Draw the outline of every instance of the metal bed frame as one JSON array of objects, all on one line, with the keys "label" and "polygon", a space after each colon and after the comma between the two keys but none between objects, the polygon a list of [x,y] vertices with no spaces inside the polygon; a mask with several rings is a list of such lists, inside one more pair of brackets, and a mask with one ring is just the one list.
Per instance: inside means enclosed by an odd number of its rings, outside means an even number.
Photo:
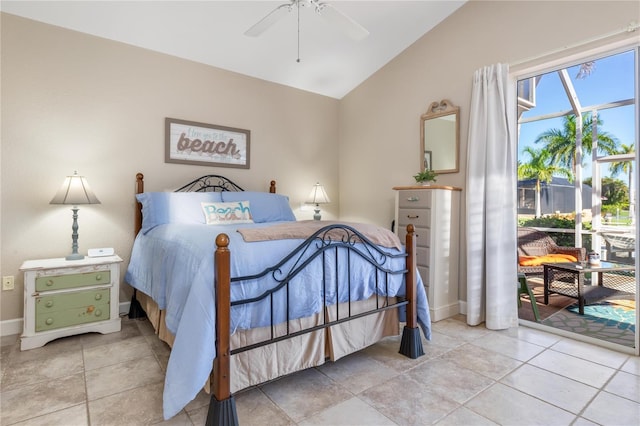
[{"label": "metal bed frame", "polygon": [[[224,232],[217,236],[215,242],[217,247],[214,256],[215,266],[216,310],[216,354],[211,375],[212,390],[206,425],[237,425],[238,421],[234,397],[230,390],[230,359],[232,355],[376,313],[405,306],[407,314],[399,352],[413,360],[424,354],[417,321],[417,307],[415,237],[413,225],[407,225],[406,253],[394,254],[382,250],[354,228],[346,225],[334,224],[318,230],[278,263],[255,275],[240,277],[230,277],[230,259],[229,238]],[[382,302],[376,297],[376,308],[352,315],[350,295],[346,308],[348,315],[340,317],[339,304],[327,305],[325,295],[328,284],[338,286],[341,277],[335,277],[335,282],[329,282],[324,276],[317,278],[323,282],[322,303],[324,313],[321,324],[302,330],[290,331],[287,311],[286,333],[276,337],[274,333],[273,309],[271,313],[271,339],[232,349],[230,343],[230,311],[232,306],[256,303],[266,298],[272,302],[278,292],[288,292],[292,280],[303,271],[306,266],[319,257],[325,262],[327,254],[332,252],[337,262],[339,251],[348,257],[357,256],[367,261],[372,274],[376,274],[376,288],[386,288],[390,275],[405,274],[406,296],[393,302],[388,296]],[[259,278],[270,274],[278,284],[258,297],[245,300],[230,300],[230,287],[232,283]],[[179,188],[176,192],[242,191],[241,187],[223,176],[207,174]],[[393,270],[384,267],[386,260],[395,257],[405,257],[406,261],[401,269]],[[140,232],[142,221],[141,204],[137,204],[135,232]],[[142,193],[144,189],[143,175],[139,172],[136,176],[136,193]],[[269,193],[276,193],[275,181],[271,181]],[[336,311],[336,319],[330,321],[329,309]],[[335,237],[335,230],[340,230],[341,239]],[[333,238],[327,235],[329,231],[334,231]]]}]

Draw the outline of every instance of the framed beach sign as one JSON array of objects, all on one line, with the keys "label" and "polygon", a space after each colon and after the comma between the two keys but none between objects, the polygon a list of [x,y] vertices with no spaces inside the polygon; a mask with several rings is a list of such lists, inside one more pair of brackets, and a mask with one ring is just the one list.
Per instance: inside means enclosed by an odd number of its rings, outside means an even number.
[{"label": "framed beach sign", "polygon": [[165,153],[165,162],[185,164],[240,168],[250,168],[250,131],[242,129],[170,118],[165,118],[165,138],[166,142]]}]

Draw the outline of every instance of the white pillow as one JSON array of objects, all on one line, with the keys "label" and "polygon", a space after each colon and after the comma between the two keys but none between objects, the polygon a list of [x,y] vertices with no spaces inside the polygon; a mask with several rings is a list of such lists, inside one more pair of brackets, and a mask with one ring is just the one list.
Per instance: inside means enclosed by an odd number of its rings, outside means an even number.
[{"label": "white pillow", "polygon": [[215,203],[203,202],[201,203],[205,218],[206,224],[211,225],[239,224],[244,223],[254,223],[251,213],[249,201],[237,201],[235,202],[225,202]]}]

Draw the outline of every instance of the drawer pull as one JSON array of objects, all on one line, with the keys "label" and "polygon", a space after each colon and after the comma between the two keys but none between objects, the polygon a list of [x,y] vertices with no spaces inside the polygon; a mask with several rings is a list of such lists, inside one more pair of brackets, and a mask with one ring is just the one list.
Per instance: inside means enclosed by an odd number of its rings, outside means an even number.
[{"label": "drawer pull", "polygon": [[411,196],[413,197],[409,197],[408,196],[407,201],[411,202],[415,202],[419,201],[419,197],[415,196]]},{"label": "drawer pull", "polygon": [[98,308],[95,312],[95,316],[98,317],[100,317],[102,315],[102,311],[99,309]]},{"label": "drawer pull", "polygon": [[46,302],[45,306],[49,308],[53,306],[53,302],[54,301],[50,300]]},{"label": "drawer pull", "polygon": [[95,296],[95,300],[100,300],[102,299],[102,295],[101,293],[97,293]]},{"label": "drawer pull", "polygon": [[95,310],[95,306],[91,305],[87,307],[87,313],[91,313]]},{"label": "drawer pull", "polygon": [[54,283],[55,282],[51,279],[49,279],[46,281],[46,285],[48,286],[52,286]]},{"label": "drawer pull", "polygon": [[419,215],[407,215],[407,218],[412,219],[418,219],[419,217]]},{"label": "drawer pull", "polygon": [[96,281],[101,281],[102,279],[102,278],[101,274],[96,274],[95,277]]},{"label": "drawer pull", "polygon": [[52,325],[54,321],[53,318],[47,318],[45,321],[46,325]]}]

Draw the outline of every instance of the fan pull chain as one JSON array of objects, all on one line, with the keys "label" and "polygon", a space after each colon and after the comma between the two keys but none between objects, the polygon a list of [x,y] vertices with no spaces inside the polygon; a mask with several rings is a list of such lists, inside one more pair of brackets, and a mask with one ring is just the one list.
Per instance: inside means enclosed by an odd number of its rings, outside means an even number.
[{"label": "fan pull chain", "polygon": [[300,57],[300,1],[298,1],[297,4],[297,58],[296,62],[299,63],[301,62]]}]

